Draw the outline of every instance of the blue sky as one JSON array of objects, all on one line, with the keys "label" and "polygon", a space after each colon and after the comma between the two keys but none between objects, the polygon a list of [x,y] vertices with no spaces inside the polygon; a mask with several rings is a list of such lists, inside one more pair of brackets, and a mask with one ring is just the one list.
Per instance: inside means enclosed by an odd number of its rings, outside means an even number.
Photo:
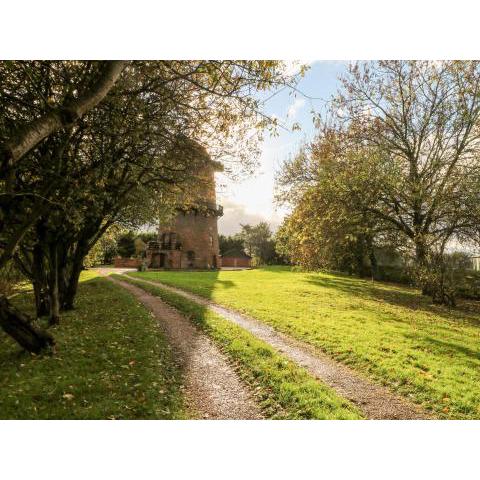
[{"label": "blue sky", "polygon": [[279,135],[275,137],[266,136],[262,146],[262,151],[259,167],[254,175],[240,182],[235,182],[221,177],[216,181],[225,185],[218,193],[218,202],[224,205],[224,215],[219,222],[219,232],[225,234],[231,234],[240,230],[240,223],[249,223],[254,224],[264,220],[268,221],[274,229],[278,226],[286,212],[283,208],[275,207],[273,200],[274,177],[280,163],[291,154],[295,153],[303,142],[312,138],[315,132],[312,117],[312,110],[319,112],[324,108],[325,104],[337,90],[340,85],[337,77],[346,71],[347,62],[325,61],[316,61],[310,64],[310,68],[298,84],[298,89],[309,97],[319,98],[319,100],[307,98],[298,93],[290,92],[286,90],[280,92],[268,101],[265,110],[268,115],[274,115],[290,128],[294,122],[298,122],[302,130],[293,132],[279,129]]}]

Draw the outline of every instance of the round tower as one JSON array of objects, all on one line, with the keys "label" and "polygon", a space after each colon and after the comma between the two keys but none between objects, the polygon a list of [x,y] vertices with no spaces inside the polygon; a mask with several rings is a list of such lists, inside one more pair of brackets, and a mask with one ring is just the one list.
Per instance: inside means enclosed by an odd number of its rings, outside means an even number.
[{"label": "round tower", "polygon": [[152,268],[193,269],[210,269],[219,268],[221,264],[219,249],[217,218],[223,214],[223,208],[216,203],[215,172],[224,169],[220,163],[212,161],[204,148],[196,144],[195,149],[199,160],[194,185],[183,199],[179,200],[176,217],[167,225],[159,225],[159,231],[158,242],[152,242],[147,252],[147,265]]}]

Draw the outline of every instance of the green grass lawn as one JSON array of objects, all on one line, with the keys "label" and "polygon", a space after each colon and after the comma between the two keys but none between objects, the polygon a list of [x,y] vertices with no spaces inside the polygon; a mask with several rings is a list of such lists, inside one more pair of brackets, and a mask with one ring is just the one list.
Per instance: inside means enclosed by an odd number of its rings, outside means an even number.
[{"label": "green grass lawn", "polygon": [[[0,419],[125,419],[184,418],[184,412],[180,390],[180,373],[173,363],[171,353],[153,317],[136,299],[123,289],[89,271],[83,273],[75,311],[63,313],[60,325],[51,329],[57,343],[56,354],[35,356],[26,353],[0,330]],[[32,293],[16,295],[12,301],[23,309],[34,311]]]},{"label": "green grass lawn", "polygon": [[353,405],[340,397],[330,388],[314,379],[307,371],[284,357],[267,344],[242,328],[205,308],[176,294],[146,283],[123,277],[123,279],[138,286],[148,292],[159,297],[186,315],[212,338],[235,364],[240,375],[255,393],[266,417],[277,419],[358,419],[362,416]]},{"label": "green grass lawn", "polygon": [[457,310],[431,305],[429,299],[420,295],[416,290],[396,285],[369,281],[334,274],[297,272],[285,267],[272,267],[255,270],[208,272],[159,272],[131,273],[130,275],[180,287],[253,316],[298,339],[305,341],[425,407],[440,418],[480,418],[480,305],[474,302],[462,303]]}]

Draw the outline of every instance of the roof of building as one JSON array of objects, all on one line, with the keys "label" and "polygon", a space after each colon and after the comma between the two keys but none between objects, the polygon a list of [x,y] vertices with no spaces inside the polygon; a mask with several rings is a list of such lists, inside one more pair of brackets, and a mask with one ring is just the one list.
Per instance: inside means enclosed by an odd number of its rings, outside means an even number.
[{"label": "roof of building", "polygon": [[252,257],[247,254],[243,251],[236,249],[231,249],[222,254],[222,257],[232,257],[243,258],[247,258],[251,259]]}]

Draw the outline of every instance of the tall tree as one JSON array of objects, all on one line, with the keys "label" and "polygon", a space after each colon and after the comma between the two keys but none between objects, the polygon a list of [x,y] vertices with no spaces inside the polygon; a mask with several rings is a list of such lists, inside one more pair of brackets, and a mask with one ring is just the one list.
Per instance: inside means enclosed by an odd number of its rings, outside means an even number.
[{"label": "tall tree", "polygon": [[388,222],[414,245],[417,263],[422,264],[433,247],[438,245],[442,251],[447,243],[458,232],[473,224],[466,207],[478,199],[477,180],[480,174],[480,62],[385,61],[354,65],[343,80],[344,90],[334,101],[338,121],[349,125],[349,139],[353,144],[371,146],[375,152],[368,163],[364,161],[373,188],[377,191],[375,201],[367,205],[360,194],[357,198],[371,213]]},{"label": "tall tree", "polygon": [[[269,125],[268,118],[262,115],[260,101],[252,94],[258,89],[265,89],[286,82],[279,62],[263,61],[167,61],[163,62],[130,62],[103,100],[74,122],[66,121],[59,129],[41,133],[43,139],[17,162],[7,162],[0,179],[0,265],[15,257],[42,292],[47,290],[51,323],[57,323],[60,308],[72,308],[83,259],[105,231],[116,222],[132,217],[140,204],[150,207],[139,209],[151,222],[166,198],[184,183],[195,169],[198,155],[192,153],[192,145],[207,145],[213,155],[236,156],[243,167],[250,168],[259,137],[251,135],[251,127],[262,129]],[[19,126],[30,124],[43,116],[51,104],[71,105],[80,94],[77,88],[83,72],[91,67],[90,62],[41,62],[25,65],[20,61],[5,66],[9,78],[0,92],[0,107],[4,114],[0,128],[2,139],[14,138]],[[16,315],[5,298],[0,310],[0,324],[27,349],[37,351],[47,344],[32,327],[27,341],[13,334],[24,326],[19,315],[15,325]]]},{"label": "tall tree", "polygon": [[267,222],[261,222],[256,225],[242,225],[242,230],[239,235],[242,238],[244,247],[246,253],[253,257],[255,262],[260,265],[273,263],[276,259],[275,252],[275,247],[270,227]]},{"label": "tall tree", "polygon": [[[446,248],[451,241],[461,237],[468,238],[479,223],[480,179],[480,62],[381,61],[353,64],[343,79],[343,87],[330,105],[328,129],[323,121],[322,129],[333,130],[341,145],[334,152],[340,174],[334,183],[343,194],[338,198],[347,198],[353,215],[366,215],[385,230],[413,256],[424,292],[432,295],[435,301],[446,303],[451,302],[443,286],[444,268],[440,268]],[[322,131],[316,145],[320,149],[324,138]],[[340,203],[332,199],[334,207]]]},{"label": "tall tree", "polygon": [[293,263],[312,269],[325,268],[349,272],[363,276],[369,273],[375,275],[376,265],[374,247],[387,241],[388,233],[388,226],[381,222],[358,203],[351,191],[358,191],[367,196],[371,194],[368,177],[359,173],[355,168],[359,158],[369,157],[364,149],[355,152],[348,149],[344,136],[340,133],[327,128],[319,132],[315,140],[309,144],[304,145],[295,156],[285,161],[276,179],[276,199],[293,207],[292,213],[286,217],[277,235],[277,250]]},{"label": "tall tree", "polygon": [[220,254],[223,255],[230,253],[239,254],[244,253],[244,243],[243,238],[241,234],[237,233],[237,234],[231,236],[219,235],[219,244]]}]

